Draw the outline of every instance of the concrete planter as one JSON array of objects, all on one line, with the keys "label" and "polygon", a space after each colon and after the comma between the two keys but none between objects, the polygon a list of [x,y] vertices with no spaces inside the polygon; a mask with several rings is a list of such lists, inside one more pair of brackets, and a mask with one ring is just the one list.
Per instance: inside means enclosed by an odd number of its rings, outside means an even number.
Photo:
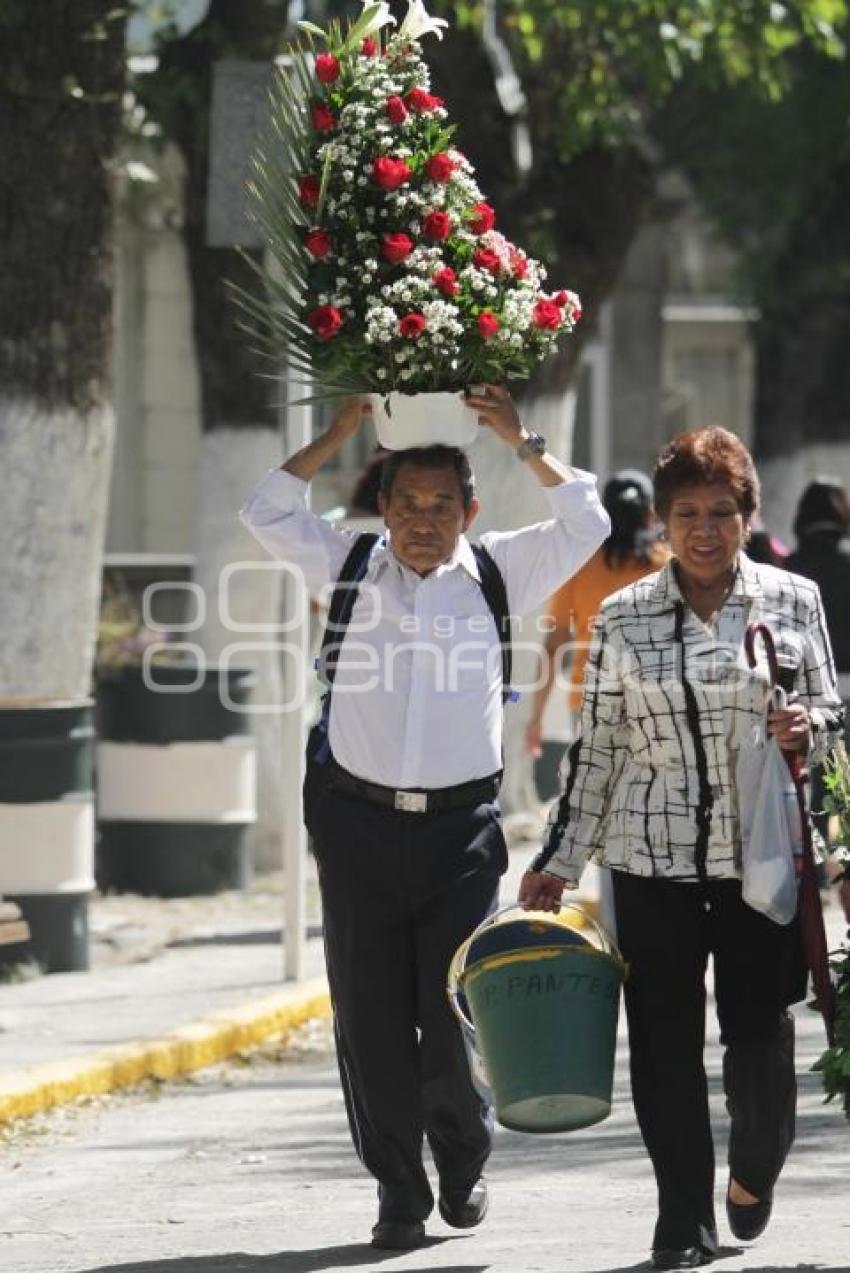
[{"label": "concrete planter", "polygon": [[93,721],[91,700],[51,701],[33,706],[0,708],[0,893],[18,906],[30,930],[29,952],[47,972],[86,970],[88,966],[88,900],[94,885]]},{"label": "concrete planter", "polygon": [[127,667],[120,676],[102,685],[99,696],[100,738],[97,748],[98,882],[104,887],[162,896],[183,896],[246,887],[251,877],[249,832],[256,819],[256,742],[248,733],[249,718],[237,709],[247,701],[255,679],[250,671],[209,669],[199,674],[194,667],[164,665],[153,668],[155,685],[146,684],[140,669]]}]

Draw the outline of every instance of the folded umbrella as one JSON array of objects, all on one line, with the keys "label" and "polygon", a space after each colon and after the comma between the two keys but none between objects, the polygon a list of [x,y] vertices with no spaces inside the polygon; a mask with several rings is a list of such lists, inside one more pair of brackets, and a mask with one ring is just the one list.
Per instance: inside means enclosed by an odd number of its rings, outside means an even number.
[{"label": "folded umbrella", "polygon": [[[783,751],[795,787],[802,829],[802,851],[798,909],[802,945],[805,962],[811,976],[816,1006],[822,1014],[829,1044],[834,1043],[835,994],[830,975],[827,940],[819,891],[806,793],[807,770],[804,757],[796,752]],[[773,637],[769,627],[761,622],[748,625],[745,637],[745,651],[750,668],[756,666],[755,639],[760,637],[766,652],[771,685],[779,685],[779,666]]]}]

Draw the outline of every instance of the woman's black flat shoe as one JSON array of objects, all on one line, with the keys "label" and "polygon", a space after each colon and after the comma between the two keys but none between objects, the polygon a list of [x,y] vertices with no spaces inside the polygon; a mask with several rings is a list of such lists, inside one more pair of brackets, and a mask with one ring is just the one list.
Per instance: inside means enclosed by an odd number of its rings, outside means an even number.
[{"label": "woman's black flat shoe", "polygon": [[696,1245],[681,1249],[653,1249],[649,1266],[655,1270],[670,1270],[696,1268],[706,1265],[713,1259],[713,1255],[700,1245]]},{"label": "woman's black flat shoe", "polygon": [[727,1191],[726,1207],[729,1226],[733,1235],[743,1241],[751,1241],[757,1238],[765,1229],[770,1219],[773,1201],[772,1191],[762,1199],[752,1204],[737,1204],[732,1202]]}]

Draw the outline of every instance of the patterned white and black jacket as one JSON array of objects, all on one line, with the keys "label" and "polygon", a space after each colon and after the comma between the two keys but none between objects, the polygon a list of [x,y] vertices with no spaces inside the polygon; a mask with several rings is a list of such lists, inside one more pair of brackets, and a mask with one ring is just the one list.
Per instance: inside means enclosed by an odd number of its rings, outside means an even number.
[{"label": "patterned white and black jacket", "polygon": [[759,665],[750,670],[743,650],[747,623],[762,622],[771,629],[779,659],[801,700],[811,711],[814,761],[836,740],[843,713],[818,586],[803,577],[740,557],[733,589],[713,625],[704,624],[684,603],[672,563],[612,595],[602,604],[595,628],[584,683],[580,735],[565,759],[565,791],[552,813],[543,849],[532,865],[568,880],[577,881],[588,859],[638,875],[693,880],[703,877],[740,878],[741,863],[738,805],[734,776],[739,746],[764,715],[768,674],[762,643],[758,642]]}]

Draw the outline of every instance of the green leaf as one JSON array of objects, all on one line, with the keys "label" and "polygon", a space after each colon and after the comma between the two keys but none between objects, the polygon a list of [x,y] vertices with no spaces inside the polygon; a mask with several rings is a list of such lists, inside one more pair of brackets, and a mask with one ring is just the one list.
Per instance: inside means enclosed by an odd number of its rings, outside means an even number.
[{"label": "green leaf", "polygon": [[305,20],[297,21],[298,29],[315,36],[327,43],[328,37],[324,29],[313,23]]},{"label": "green leaf", "polygon": [[369,28],[373,19],[380,10],[380,5],[372,4],[365,8],[357,20],[350,28],[347,36],[342,44],[342,51],[348,51],[358,44]]}]

